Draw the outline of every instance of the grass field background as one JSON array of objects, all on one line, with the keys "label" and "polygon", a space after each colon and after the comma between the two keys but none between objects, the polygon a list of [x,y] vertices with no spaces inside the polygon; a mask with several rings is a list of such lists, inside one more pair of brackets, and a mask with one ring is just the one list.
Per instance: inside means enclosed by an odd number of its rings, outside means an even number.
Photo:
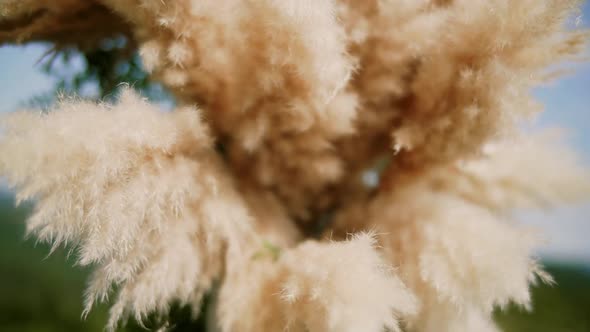
[{"label": "grass field background", "polygon": [[[89,271],[78,267],[72,267],[74,262],[73,257],[67,258],[67,252],[59,251],[47,257],[48,248],[41,244],[35,245],[34,240],[24,240],[24,220],[28,212],[27,207],[15,208],[11,199],[7,197],[0,197],[0,332],[26,332],[103,331],[107,315],[107,306],[100,306],[89,315],[86,321],[81,321],[82,296],[86,278]],[[590,332],[590,268],[581,266],[560,264],[556,262],[546,262],[546,265],[557,281],[558,285],[553,287],[541,286],[533,289],[534,311],[529,313],[516,308],[510,308],[506,313],[497,312],[497,320],[506,332]],[[202,331],[202,322],[187,323],[187,310],[176,309],[172,321],[176,327],[175,331]],[[147,330],[132,324],[120,331],[144,331]]]}]

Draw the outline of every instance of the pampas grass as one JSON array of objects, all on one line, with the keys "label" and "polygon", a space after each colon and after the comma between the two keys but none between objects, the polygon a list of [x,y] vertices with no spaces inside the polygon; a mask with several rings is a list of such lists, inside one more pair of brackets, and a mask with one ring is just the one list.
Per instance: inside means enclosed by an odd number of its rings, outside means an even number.
[{"label": "pampas grass", "polygon": [[[550,279],[531,255],[541,236],[514,224],[510,213],[516,209],[551,206],[587,198],[590,188],[588,172],[553,135],[519,135],[519,123],[540,109],[529,91],[552,75],[546,69],[560,61],[580,58],[589,33],[570,28],[567,23],[579,4],[574,0],[320,1],[96,0],[127,24],[147,71],[175,95],[179,108],[163,113],[127,88],[114,105],[64,98],[48,112],[21,111],[1,119],[0,171],[17,191],[19,200],[34,199],[37,207],[27,223],[28,231],[42,241],[69,247],[83,265],[96,266],[86,293],[86,313],[96,301],[113,301],[109,330],[130,315],[141,322],[150,312],[166,313],[173,302],[191,305],[197,315],[203,294],[215,292],[213,328],[223,331],[399,331],[498,331],[490,317],[494,308],[513,303],[530,307],[529,285]],[[21,18],[33,4],[9,0],[2,8],[6,21]],[[58,16],[76,8],[74,0],[57,2],[45,9]],[[379,179],[371,186],[362,180],[367,171]]]}]

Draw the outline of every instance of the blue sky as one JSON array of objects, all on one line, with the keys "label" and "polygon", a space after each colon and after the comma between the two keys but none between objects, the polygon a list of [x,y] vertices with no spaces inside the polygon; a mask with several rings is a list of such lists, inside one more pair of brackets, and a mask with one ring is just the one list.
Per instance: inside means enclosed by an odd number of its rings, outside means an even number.
[{"label": "blue sky", "polygon": [[[547,108],[535,121],[537,127],[559,127],[568,129],[570,142],[578,150],[585,161],[590,163],[590,63],[576,65],[574,74],[533,92]],[[590,265],[590,203],[549,211],[522,214],[525,222],[542,228],[548,236],[548,243],[539,251],[543,256],[556,259],[583,262]],[[46,50],[45,46],[33,45],[25,47],[0,47],[0,112],[7,112],[15,110],[21,102],[50,90],[54,83],[52,79],[41,73],[35,63]],[[590,3],[586,2],[583,8],[582,24],[589,27],[590,15]]]}]

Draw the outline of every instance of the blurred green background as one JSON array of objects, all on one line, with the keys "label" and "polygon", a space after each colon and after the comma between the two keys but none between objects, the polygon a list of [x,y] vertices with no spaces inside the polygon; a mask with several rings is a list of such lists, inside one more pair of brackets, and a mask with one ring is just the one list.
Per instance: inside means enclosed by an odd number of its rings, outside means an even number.
[{"label": "blurred green background", "polygon": [[[89,271],[78,267],[73,267],[74,257],[67,257],[67,252],[60,250],[49,256],[47,246],[24,239],[24,221],[29,210],[27,206],[16,208],[10,195],[0,195],[0,332],[26,332],[103,331],[107,316],[107,306],[100,306],[89,315],[86,321],[81,320],[82,296],[86,277]],[[526,312],[517,308],[511,308],[506,312],[498,312],[496,316],[500,325],[508,332],[581,332],[590,331],[590,268],[576,265],[562,265],[546,262],[546,265],[557,281],[558,285],[553,287],[544,285],[533,290],[534,312]],[[203,331],[203,321],[188,322],[188,310],[176,309],[171,321],[175,331]],[[146,329],[131,323],[120,331],[145,331]],[[154,322],[148,322],[146,330],[154,330],[158,325]]]}]

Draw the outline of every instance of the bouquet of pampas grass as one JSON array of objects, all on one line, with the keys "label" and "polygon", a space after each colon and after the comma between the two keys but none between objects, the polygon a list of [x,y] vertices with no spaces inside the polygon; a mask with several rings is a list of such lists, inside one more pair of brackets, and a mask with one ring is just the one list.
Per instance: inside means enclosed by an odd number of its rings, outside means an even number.
[{"label": "bouquet of pampas grass", "polygon": [[140,321],[153,313],[165,315],[173,302],[191,306],[198,316],[204,294],[213,294],[210,329],[225,332],[291,331],[330,332],[355,331],[477,332],[497,331],[490,314],[494,309],[513,303],[530,306],[529,285],[552,280],[530,254],[542,237],[512,222],[512,210],[573,202],[590,196],[590,174],[553,133],[519,133],[521,122],[542,108],[531,98],[531,89],[554,76],[554,63],[582,58],[589,33],[573,25],[580,1],[570,0],[3,0],[0,4],[0,43],[51,41],[58,47],[92,48],[107,38],[121,33],[133,41],[152,80],[162,83],[175,96],[177,109],[164,113],[127,87],[113,104],[63,98],[47,112],[28,110],[9,114],[1,119],[0,172],[16,190],[18,200],[34,200],[35,208],[26,229],[40,240],[72,249],[81,265],[95,266],[85,296],[86,314],[96,302],[112,302],[108,329],[131,317]]}]

